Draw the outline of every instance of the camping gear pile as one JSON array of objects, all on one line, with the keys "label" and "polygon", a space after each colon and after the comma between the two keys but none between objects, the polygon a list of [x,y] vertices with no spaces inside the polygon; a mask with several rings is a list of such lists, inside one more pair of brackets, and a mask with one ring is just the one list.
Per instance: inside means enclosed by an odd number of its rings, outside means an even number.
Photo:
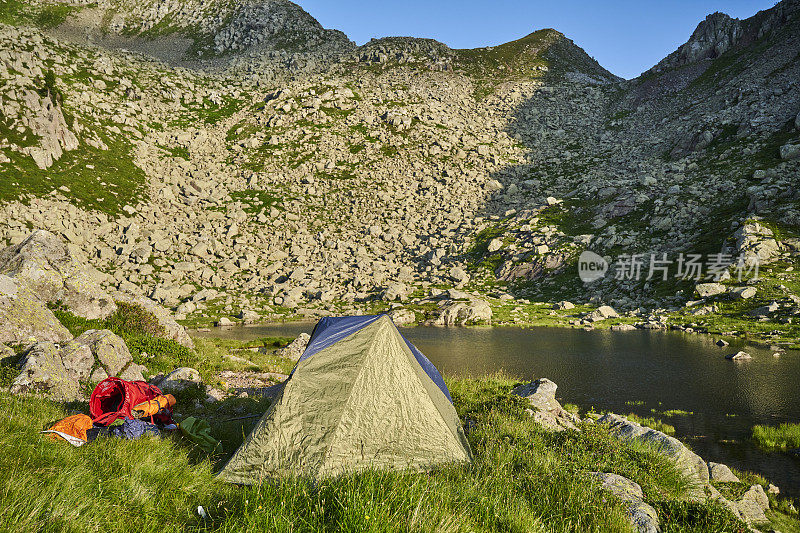
[{"label": "camping gear pile", "polygon": [[[72,415],[58,422],[43,433],[47,433],[55,440],[62,439],[75,446],[81,446],[99,437],[110,436],[132,440],[147,436],[159,437],[179,428],[172,419],[173,408],[176,404],[176,398],[170,394],[163,394],[159,388],[143,381],[128,381],[113,376],[100,382],[93,391],[89,402],[90,416],[83,414]],[[205,451],[211,454],[218,442],[211,437],[209,423],[189,417],[183,422],[187,427],[181,427],[181,433]]]}]

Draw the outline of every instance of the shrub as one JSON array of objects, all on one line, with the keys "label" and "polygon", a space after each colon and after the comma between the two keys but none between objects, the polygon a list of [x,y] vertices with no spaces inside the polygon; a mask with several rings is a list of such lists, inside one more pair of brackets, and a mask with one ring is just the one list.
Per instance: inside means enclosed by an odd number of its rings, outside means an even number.
[{"label": "shrub", "polygon": [[143,336],[163,337],[166,333],[165,328],[160,324],[155,316],[140,305],[121,302],[117,302],[117,310],[106,319],[96,319],[90,320],[74,315],[59,303],[52,306],[55,315],[64,327],[68,329],[72,335],[77,336],[91,329],[107,329],[124,338],[135,336]]},{"label": "shrub", "polygon": [[132,335],[146,335],[154,337],[163,337],[166,333],[165,328],[160,324],[155,316],[140,305],[121,302],[117,302],[118,310],[105,321],[106,327],[121,336]]}]

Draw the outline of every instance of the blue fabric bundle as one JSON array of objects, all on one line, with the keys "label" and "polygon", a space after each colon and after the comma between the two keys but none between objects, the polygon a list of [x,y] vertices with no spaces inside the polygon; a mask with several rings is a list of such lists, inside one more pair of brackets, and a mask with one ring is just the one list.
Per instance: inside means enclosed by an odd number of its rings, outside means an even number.
[{"label": "blue fabric bundle", "polygon": [[127,419],[120,425],[110,428],[110,434],[114,436],[131,440],[138,439],[146,435],[156,436],[156,437],[160,436],[160,432],[156,425],[143,420],[133,419]]}]

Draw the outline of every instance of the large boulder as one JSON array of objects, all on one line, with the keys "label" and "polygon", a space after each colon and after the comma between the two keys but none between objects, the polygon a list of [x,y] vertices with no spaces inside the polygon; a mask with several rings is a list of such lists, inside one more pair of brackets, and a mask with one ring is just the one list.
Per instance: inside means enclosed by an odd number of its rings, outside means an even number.
[{"label": "large boulder", "polygon": [[90,347],[81,341],[80,337],[67,343],[61,350],[60,356],[68,373],[73,380],[78,381],[86,381],[91,375],[95,362],[95,358]]},{"label": "large boulder", "polygon": [[149,298],[140,294],[136,294],[128,291],[115,291],[114,296],[116,301],[137,305],[143,308],[154,316],[158,322],[164,329],[166,338],[173,340],[186,347],[191,349],[195,348],[193,342],[182,325],[178,324],[170,312]]},{"label": "large boulder", "polygon": [[738,361],[742,361],[751,360],[752,356],[748,353],[743,351],[738,352],[726,355],[725,357],[727,360]]},{"label": "large boulder", "polygon": [[60,301],[75,315],[89,319],[105,318],[116,310],[114,299],[100,287],[99,281],[102,275],[94,269],[81,263],[61,240],[51,233],[43,230],[37,230],[20,243],[0,251],[0,273],[14,278],[19,285],[26,287],[44,303]]},{"label": "large boulder", "polygon": [[525,398],[529,401],[533,409],[529,410],[529,414],[545,428],[557,431],[562,431],[568,429],[577,429],[576,424],[581,421],[577,416],[565,410],[555,398],[557,384],[546,378],[542,378],[529,383],[520,385],[512,389],[512,394]]},{"label": "large boulder", "polygon": [[[103,367],[110,376],[119,376],[122,371],[131,361],[132,357],[128,348],[123,339],[109,330],[88,330],[65,346],[61,353],[67,367],[75,364],[75,354],[89,352],[92,356],[92,366],[78,379],[83,380],[89,377],[91,369],[95,365]],[[81,368],[86,368],[84,364]]]},{"label": "large boulder", "polygon": [[109,376],[116,376],[130,380],[144,380],[142,372],[145,368],[132,362],[131,355],[123,339],[108,330],[88,330],[78,337],[68,342],[61,348],[51,342],[41,342],[34,345],[24,354],[19,366],[21,371],[11,387],[11,392],[16,394],[27,393],[36,393],[43,394],[56,401],[73,401],[81,398],[80,390],[83,383],[95,383]]},{"label": "large boulder", "polygon": [[642,426],[623,417],[609,412],[598,420],[602,423],[607,424],[612,434],[623,440],[637,440],[648,444],[673,459],[678,467],[691,479],[700,484],[706,484],[709,480],[709,468],[703,459],[693,452],[677,439],[656,430]]},{"label": "large boulder", "polygon": [[741,515],[744,520],[749,523],[762,523],[769,522],[764,512],[769,509],[769,499],[761,485],[753,485],[748,490],[735,504]]},{"label": "large boulder", "polygon": [[438,315],[434,322],[435,325],[443,326],[466,325],[470,325],[480,323],[489,323],[493,315],[491,307],[486,301],[478,299],[474,299],[468,302],[449,302],[444,304],[440,310]]},{"label": "large boulder", "polygon": [[772,230],[756,221],[752,221],[745,224],[733,235],[736,240],[736,247],[735,254],[742,263],[747,266],[768,264],[776,260],[781,255],[780,246]]},{"label": "large boulder", "polygon": [[38,299],[26,288],[20,287],[15,279],[0,274],[0,342],[12,344],[23,344],[27,345],[37,341],[48,341],[58,343],[69,341],[72,337],[70,333],[58,320],[52,312],[43,302]]},{"label": "large boulder", "polygon": [[404,308],[399,308],[391,310],[388,314],[392,319],[396,326],[404,326],[414,324],[416,321],[416,316],[413,310]]},{"label": "large boulder", "polygon": [[200,374],[196,369],[188,367],[180,367],[165,376],[160,377],[153,380],[153,384],[160,388],[165,393],[178,393],[188,388],[198,386],[202,384],[202,379]]},{"label": "large boulder", "polygon": [[598,308],[587,315],[586,319],[593,322],[600,321],[612,318],[618,318],[619,314],[611,307],[607,305],[603,305]]},{"label": "large boulder", "polygon": [[75,401],[80,398],[79,384],[72,376],[63,363],[59,350],[52,342],[40,342],[29,348],[24,354],[20,363],[21,373],[13,382],[10,389],[13,394],[23,394],[30,393],[43,394],[56,401],[66,402]]},{"label": "large boulder", "polygon": [[632,525],[635,531],[642,533],[658,533],[660,530],[657,513],[653,507],[643,501],[644,495],[641,486],[631,480],[617,474],[596,472],[592,474],[602,483],[602,488],[610,492],[625,504]]},{"label": "large boulder", "polygon": [[725,286],[719,283],[701,283],[696,285],[695,289],[700,297],[705,298],[714,296],[725,293],[728,290]]},{"label": "large boulder", "polygon": [[800,144],[787,144],[780,147],[780,153],[781,159],[785,160],[789,160],[796,159],[800,158]]},{"label": "large boulder", "polygon": [[382,297],[383,301],[391,301],[398,300],[403,301],[407,300],[411,290],[407,285],[401,282],[391,282],[383,292]]},{"label": "large boulder", "polygon": [[298,361],[304,352],[310,339],[310,335],[306,333],[301,333],[298,337],[287,346],[280,351],[280,355],[294,361]]},{"label": "large boulder", "polygon": [[713,462],[708,463],[710,478],[710,480],[716,482],[732,482],[739,483],[740,481],[738,477],[734,474],[727,465]]}]

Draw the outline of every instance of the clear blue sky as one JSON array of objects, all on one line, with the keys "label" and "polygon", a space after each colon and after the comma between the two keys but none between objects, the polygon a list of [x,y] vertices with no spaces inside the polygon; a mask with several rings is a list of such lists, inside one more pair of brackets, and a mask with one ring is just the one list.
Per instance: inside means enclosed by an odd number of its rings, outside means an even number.
[{"label": "clear blue sky", "polygon": [[737,18],[746,18],[775,4],[774,0],[483,0],[294,0],[327,28],[341,30],[359,45],[374,37],[407,36],[434,38],[454,48],[470,48],[501,44],[521,37],[541,28],[555,28],[574,41],[613,73],[626,78],[634,77],[648,69],[687,40],[699,22],[712,12],[721,11]]}]

